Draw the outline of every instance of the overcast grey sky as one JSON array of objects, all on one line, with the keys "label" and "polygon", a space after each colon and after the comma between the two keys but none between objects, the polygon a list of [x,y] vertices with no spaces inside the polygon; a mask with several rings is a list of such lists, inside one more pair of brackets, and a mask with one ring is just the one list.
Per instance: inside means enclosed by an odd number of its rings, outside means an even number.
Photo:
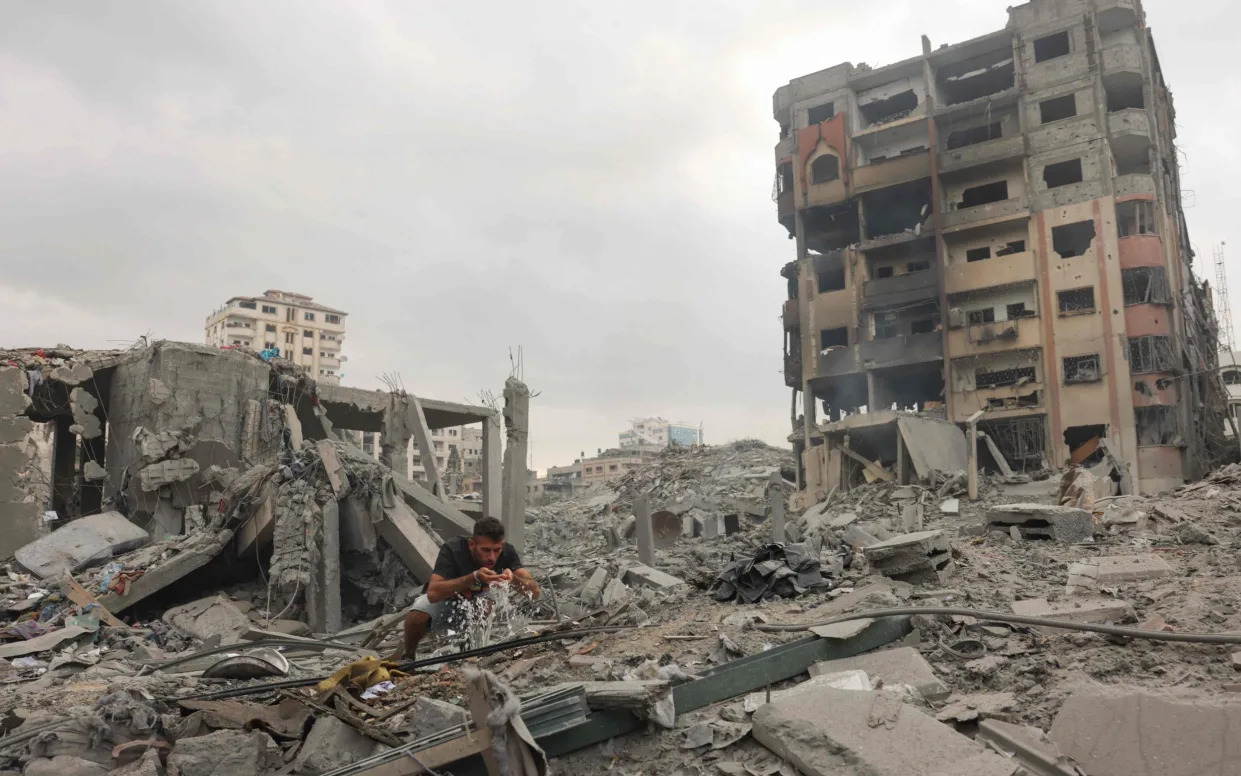
[{"label": "overcast grey sky", "polygon": [[[0,311],[4,345],[65,343],[100,348],[144,335],[201,342],[204,318],[227,297],[281,287],[350,311],[345,383],[375,388],[382,372],[400,372],[409,390],[446,400],[476,400],[480,388],[498,390],[509,371],[509,346],[524,347],[527,381],[536,392],[532,420],[533,460],[540,470],[611,445],[628,417],[653,414],[705,424],[708,442],[756,436],[778,444],[788,433],[789,395],[781,377],[780,266],[793,257],[770,198],[777,127],[770,115],[771,93],[789,79],[844,61],[884,64],[918,54],[922,32],[938,47],[1004,27],[1007,2],[977,0],[626,2],[220,2],[7,0],[0,32]],[[1147,13],[1176,102],[1192,239],[1200,252],[1199,270],[1212,278],[1211,244],[1229,238],[1235,200],[1226,182],[1241,180],[1236,107],[1235,29],[1241,14],[1222,0],[1147,0]],[[1241,299],[1241,273],[1233,273],[1234,297]]]}]

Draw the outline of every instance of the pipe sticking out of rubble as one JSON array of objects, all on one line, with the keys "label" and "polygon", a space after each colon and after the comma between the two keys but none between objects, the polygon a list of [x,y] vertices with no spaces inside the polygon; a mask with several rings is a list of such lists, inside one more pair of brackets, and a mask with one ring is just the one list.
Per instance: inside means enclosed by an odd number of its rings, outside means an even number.
[{"label": "pipe sticking out of rubble", "polygon": [[1129,638],[1173,642],[1220,644],[1241,644],[1241,633],[1204,634],[1200,633],[1174,633],[1108,625],[1073,622],[1049,618],[1028,616],[958,607],[904,607],[863,612],[822,621],[802,624],[754,624],[756,630],[767,632],[800,632],[812,628],[826,626],[863,619],[874,619],[897,616],[936,615],[965,616],[983,620],[1025,625],[1053,627],[1069,630],[1084,631]]},{"label": "pipe sticking out of rubble", "polygon": [[[470,650],[404,662],[396,668],[407,673],[419,668],[454,663],[459,661],[547,642],[578,638],[593,635],[619,632],[648,626],[617,625],[613,626],[598,626],[567,631],[546,633],[530,637],[502,642]],[[219,700],[285,689],[290,689],[316,685],[326,676],[307,679],[288,680],[248,686],[174,699],[179,700]]]}]

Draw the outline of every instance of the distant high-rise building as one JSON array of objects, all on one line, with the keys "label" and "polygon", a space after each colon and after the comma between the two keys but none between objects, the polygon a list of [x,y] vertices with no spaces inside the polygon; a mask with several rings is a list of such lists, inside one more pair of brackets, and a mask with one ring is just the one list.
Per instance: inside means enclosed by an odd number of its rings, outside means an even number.
[{"label": "distant high-rise building", "polygon": [[239,296],[232,298],[207,318],[205,328],[206,341],[208,345],[248,347],[258,351],[278,350],[281,356],[304,368],[313,379],[328,384],[339,384],[342,376],[341,365],[344,359],[341,349],[345,333],[345,312],[316,303],[310,296],[269,289],[260,297]]},{"label": "distant high-rise building", "polygon": [[670,445],[689,446],[703,444],[703,429],[701,425],[696,426],[673,422],[657,417],[634,419],[630,428],[620,433],[619,444],[621,449],[662,450]]}]

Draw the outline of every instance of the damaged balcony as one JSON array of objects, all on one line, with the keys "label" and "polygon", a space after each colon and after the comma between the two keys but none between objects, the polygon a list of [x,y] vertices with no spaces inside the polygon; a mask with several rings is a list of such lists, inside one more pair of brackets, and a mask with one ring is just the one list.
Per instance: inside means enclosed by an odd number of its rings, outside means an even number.
[{"label": "damaged balcony", "polygon": [[1041,344],[1041,336],[1035,284],[1031,282],[990,289],[983,293],[969,293],[949,297],[949,321],[948,346],[952,354],[980,354],[1036,348]]},{"label": "damaged balcony", "polygon": [[920,118],[907,122],[893,124],[859,133],[853,137],[853,144],[857,152],[857,164],[852,171],[854,191],[859,193],[894,184],[905,183],[928,177],[930,173],[930,144],[926,121]]},{"label": "damaged balcony", "polygon": [[941,172],[947,173],[987,164],[996,163],[1023,156],[1025,152],[1023,139],[1019,134],[1011,137],[997,137],[980,142],[946,150],[939,155],[939,168]]},{"label": "damaged balcony", "polygon": [[984,260],[969,261],[962,263],[953,263],[948,266],[945,279],[946,290],[949,295],[957,294],[1016,283],[1033,282],[1036,277],[1035,254],[1030,250],[1002,255],[989,256]]},{"label": "damaged balcony", "polygon": [[859,347],[859,358],[862,366],[869,370],[916,364],[942,360],[943,355],[942,336],[938,330],[921,333],[915,333],[893,336],[861,343]]},{"label": "damaged balcony", "polygon": [[1120,175],[1114,178],[1114,193],[1117,198],[1136,196],[1155,198],[1157,194],[1156,184],[1153,176],[1147,173],[1134,173],[1125,175]]},{"label": "damaged balcony", "polygon": [[1149,145],[1150,139],[1150,128],[1148,115],[1144,109],[1138,108],[1126,108],[1108,114],[1108,131],[1113,140],[1131,138],[1142,141],[1142,145]]},{"label": "damaged balcony", "polygon": [[938,295],[938,274],[934,268],[934,254],[914,262],[925,269],[877,278],[866,281],[863,287],[863,310],[869,310],[907,306],[934,300]]},{"label": "damaged balcony", "polygon": [[1102,48],[1102,63],[1104,73],[1109,74],[1127,72],[1142,74],[1143,70],[1142,65],[1141,45],[1135,42],[1122,42]]}]

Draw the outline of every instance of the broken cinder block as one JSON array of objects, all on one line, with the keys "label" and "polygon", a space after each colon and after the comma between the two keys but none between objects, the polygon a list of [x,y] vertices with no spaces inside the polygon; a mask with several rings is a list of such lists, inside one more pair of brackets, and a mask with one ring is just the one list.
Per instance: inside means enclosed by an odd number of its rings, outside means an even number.
[{"label": "broken cinder block", "polygon": [[1091,513],[1079,508],[1062,506],[1028,503],[1020,503],[996,506],[987,511],[987,524],[990,529],[1007,532],[1015,525],[1024,539],[1047,539],[1064,543],[1075,543],[1085,541],[1093,536],[1094,525]]},{"label": "broken cinder block", "polygon": [[935,530],[900,535],[871,545],[865,549],[866,558],[873,568],[889,578],[916,584],[927,582],[935,583],[946,580],[954,571],[951,555],[951,545],[943,531]]}]

